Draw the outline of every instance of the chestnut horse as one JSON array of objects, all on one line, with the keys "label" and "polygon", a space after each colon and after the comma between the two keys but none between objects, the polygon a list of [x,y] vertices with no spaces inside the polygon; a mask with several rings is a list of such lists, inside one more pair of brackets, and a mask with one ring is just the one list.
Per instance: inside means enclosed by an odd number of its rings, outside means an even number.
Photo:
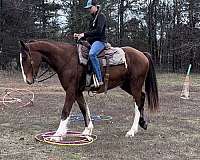
[{"label": "chestnut horse", "polygon": [[[82,134],[87,135],[92,135],[93,126],[88,105],[85,101],[83,94],[85,83],[85,79],[87,71],[87,67],[83,66],[79,62],[77,47],[76,45],[58,42],[54,42],[42,41],[38,40],[33,42],[25,43],[22,41],[20,41],[21,49],[20,56],[20,60],[23,78],[25,82],[29,84],[33,84],[37,75],[41,62],[44,61],[48,63],[54,70],[57,74],[59,78],[60,82],[66,93],[64,106],[62,110],[61,119],[59,126],[56,132],[52,137],[51,140],[60,141],[66,134],[68,128],[67,127],[69,120],[70,112],[73,105],[76,100],[83,115],[85,124],[85,128]],[[132,127],[127,133],[126,136],[131,137],[138,131],[138,123],[143,129],[147,129],[147,123],[144,117],[144,109],[145,93],[141,90],[145,82],[145,90],[148,101],[148,108],[152,111],[156,111],[159,107],[157,84],[156,76],[153,63],[151,57],[148,53],[143,53],[133,48],[129,47],[121,47],[125,53],[127,68],[123,65],[113,66],[109,67],[110,78],[109,76],[108,90],[114,88],[118,86],[123,90],[132,95],[134,101],[135,111],[135,115]],[[100,93],[104,92],[104,86],[100,86],[102,87],[97,91]]]}]

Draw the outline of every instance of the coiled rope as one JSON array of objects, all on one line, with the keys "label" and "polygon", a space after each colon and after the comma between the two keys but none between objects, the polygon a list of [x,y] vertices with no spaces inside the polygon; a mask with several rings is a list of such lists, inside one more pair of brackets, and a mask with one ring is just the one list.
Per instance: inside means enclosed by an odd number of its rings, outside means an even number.
[{"label": "coiled rope", "polygon": [[19,104],[19,103],[21,104],[17,107],[24,107],[29,105],[33,105],[34,99],[34,93],[32,91],[25,89],[17,89],[9,88],[5,88],[4,92],[0,95],[4,95],[1,97],[0,98],[0,103],[4,103],[2,104],[8,107],[9,107],[14,104]]}]

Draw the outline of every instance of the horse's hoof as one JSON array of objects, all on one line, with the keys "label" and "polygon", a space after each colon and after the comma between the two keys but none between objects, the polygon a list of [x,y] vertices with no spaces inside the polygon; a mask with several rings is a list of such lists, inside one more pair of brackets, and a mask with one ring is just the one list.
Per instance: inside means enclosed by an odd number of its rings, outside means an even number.
[{"label": "horse's hoof", "polygon": [[47,139],[46,140],[53,142],[58,142],[62,141],[62,137],[50,137]]},{"label": "horse's hoof", "polygon": [[88,141],[92,142],[90,141],[93,141],[93,138],[87,135],[85,137]]},{"label": "horse's hoof", "polygon": [[141,117],[140,118],[139,123],[140,127],[144,129],[145,130],[147,130],[147,127],[148,125],[145,120]]},{"label": "horse's hoof", "polygon": [[[88,136],[92,135],[92,133],[93,125],[91,126],[89,127],[91,128],[87,127],[86,127],[84,131],[83,130],[82,135],[90,135]],[[90,125],[91,125],[91,124],[90,123]]]},{"label": "horse's hoof", "polygon": [[82,133],[82,135],[89,135],[90,137],[91,133],[89,130],[84,130]]},{"label": "horse's hoof", "polygon": [[126,137],[134,137],[134,135],[139,131],[135,130],[131,130],[127,132],[125,136]]},{"label": "horse's hoof", "polygon": [[134,134],[126,134],[125,137],[129,138],[130,137],[134,137]]},{"label": "horse's hoof", "polygon": [[54,142],[59,142],[63,140],[63,136],[55,134],[51,136],[46,139],[46,140]]},{"label": "horse's hoof", "polygon": [[140,127],[144,129],[144,130],[148,130],[147,129],[148,124],[144,121],[144,123],[139,123]]},{"label": "horse's hoof", "polygon": [[148,127],[147,123],[145,123],[142,128],[145,130],[147,130],[147,125]]}]

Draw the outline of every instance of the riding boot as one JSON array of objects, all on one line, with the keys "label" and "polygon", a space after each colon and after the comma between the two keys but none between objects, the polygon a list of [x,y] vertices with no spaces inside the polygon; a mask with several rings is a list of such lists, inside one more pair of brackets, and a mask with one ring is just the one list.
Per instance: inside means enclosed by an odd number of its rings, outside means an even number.
[{"label": "riding boot", "polygon": [[98,82],[102,84],[101,85],[103,84],[102,81],[103,83],[102,78],[101,71],[99,61],[97,57],[96,56],[92,56],[91,59],[92,64],[93,68],[94,71],[97,77]]}]

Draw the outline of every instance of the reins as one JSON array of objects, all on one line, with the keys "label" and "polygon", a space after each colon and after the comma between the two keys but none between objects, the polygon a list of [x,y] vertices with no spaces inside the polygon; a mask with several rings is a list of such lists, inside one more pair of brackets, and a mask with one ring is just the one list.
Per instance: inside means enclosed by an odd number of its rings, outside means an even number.
[{"label": "reins", "polygon": [[56,72],[51,74],[51,75],[46,78],[41,79],[43,80],[37,80],[40,78],[44,76],[44,74],[45,76],[47,72],[50,71],[50,67],[48,67],[41,75],[40,74],[36,80],[36,82],[38,82],[39,83],[51,78],[52,77],[56,74]]}]

